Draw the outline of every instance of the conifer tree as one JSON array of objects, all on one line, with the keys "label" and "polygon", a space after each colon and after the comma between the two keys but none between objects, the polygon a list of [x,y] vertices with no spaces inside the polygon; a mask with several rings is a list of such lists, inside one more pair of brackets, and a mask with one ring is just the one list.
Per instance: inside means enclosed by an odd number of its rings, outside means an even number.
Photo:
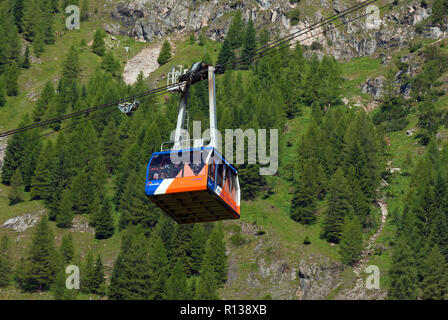
[{"label": "conifer tree", "polygon": [[421,285],[422,289],[422,299],[427,300],[444,300],[448,291],[447,264],[445,258],[441,253],[438,247],[434,246],[425,260],[423,264],[424,266],[424,277]]},{"label": "conifer tree", "polygon": [[63,261],[64,265],[68,265],[69,263],[73,261],[75,254],[73,240],[72,235],[73,234],[69,233],[63,236],[59,251]]},{"label": "conifer tree", "polygon": [[340,253],[343,263],[350,265],[354,264],[360,257],[362,253],[363,246],[362,231],[361,224],[357,216],[350,216],[346,217],[339,248]]},{"label": "conifer tree", "polygon": [[348,201],[349,195],[348,197],[347,183],[341,168],[339,168],[331,179],[329,186],[328,199],[328,206],[325,215],[323,230],[323,235],[328,241],[336,243],[340,242],[344,222],[344,218],[348,215],[353,213],[353,209]]},{"label": "conifer tree", "polygon": [[159,300],[163,299],[164,295],[165,287],[169,272],[169,263],[163,242],[157,234],[153,234],[150,238],[149,266],[151,288],[149,294],[149,298],[152,300]]},{"label": "conifer tree", "polygon": [[21,268],[17,276],[18,283],[21,288],[26,291],[37,291],[48,290],[54,281],[57,269],[57,253],[55,249],[53,232],[50,227],[46,217],[42,217],[35,230],[31,246],[27,258],[19,264]]},{"label": "conifer tree", "polygon": [[29,69],[31,67],[30,56],[30,51],[29,46],[27,46],[25,52],[21,66],[24,69]]},{"label": "conifer tree", "polygon": [[102,56],[104,55],[106,50],[105,45],[104,38],[104,34],[103,30],[99,29],[97,29],[94,35],[94,41],[92,45],[92,51],[97,54],[97,55]]},{"label": "conifer tree", "polygon": [[81,290],[85,293],[90,293],[92,289],[92,283],[94,268],[93,254],[91,250],[89,250],[86,257],[85,262],[83,265],[83,267],[81,275]]},{"label": "conifer tree", "polygon": [[111,75],[115,77],[119,77],[120,75],[120,63],[115,59],[112,51],[109,51],[104,55],[101,66],[105,71],[110,73]]},{"label": "conifer tree", "polygon": [[166,287],[164,297],[167,300],[186,300],[188,295],[187,279],[183,271],[183,267],[179,261],[175,266],[171,273],[171,274],[166,283]]},{"label": "conifer tree", "polygon": [[216,281],[216,285],[221,286],[226,282],[227,278],[227,259],[223,233],[221,225],[216,225],[212,232],[208,241],[207,242],[206,253],[204,258],[205,264],[210,264],[213,269],[215,275]]},{"label": "conifer tree", "polygon": [[163,44],[163,45],[157,61],[160,65],[164,65],[165,64],[171,59],[172,55],[171,51],[172,51],[171,45],[169,41],[167,39]]},{"label": "conifer tree", "polygon": [[244,58],[244,62],[242,65],[242,69],[247,69],[249,66],[253,61],[255,53],[256,47],[256,33],[253,21],[250,19],[247,24],[246,27],[243,46],[242,55]]},{"label": "conifer tree", "polygon": [[173,242],[173,249],[171,263],[172,268],[179,260],[184,267],[184,271],[187,275],[187,276],[191,274],[191,253],[192,247],[191,249],[192,241],[192,226],[188,225],[177,225],[174,235]]},{"label": "conifer tree", "polygon": [[64,268],[60,268],[58,272],[56,274],[54,282],[51,289],[52,289],[53,296],[55,300],[63,300],[66,289],[66,276],[64,272]]},{"label": "conifer tree", "polygon": [[17,169],[13,175],[11,181],[11,188],[8,194],[9,205],[12,206],[17,204],[23,201],[24,197],[24,189],[22,175],[20,169]]},{"label": "conifer tree", "polygon": [[305,164],[301,174],[301,177],[296,187],[295,193],[291,202],[291,218],[295,221],[304,224],[309,224],[315,221],[315,216],[316,204],[318,189],[318,183],[316,180],[316,172],[313,167],[310,160],[305,162]]},{"label": "conifer tree", "polygon": [[81,10],[80,17],[81,21],[88,21],[89,17],[89,0],[83,0]]},{"label": "conifer tree", "polygon": [[142,169],[139,175],[132,171],[129,176],[124,191],[127,197],[122,197],[117,210],[121,213],[120,220],[120,229],[123,230],[130,224],[135,225],[142,225],[145,230],[147,230],[147,235],[154,228],[157,223],[160,214],[158,209],[151,203],[141,191],[140,186],[145,182],[141,179],[145,179],[146,175],[146,169]]},{"label": "conifer tree", "polygon": [[94,193],[93,192],[91,184],[89,182],[88,176],[84,170],[83,170],[73,179],[71,187],[71,196],[73,205],[73,209],[75,214],[89,214],[89,207],[94,199],[93,198]]},{"label": "conifer tree", "polygon": [[401,236],[395,244],[393,249],[391,266],[389,272],[391,280],[390,288],[388,292],[388,298],[394,300],[415,300],[417,297],[417,273],[415,269],[414,260],[411,249],[407,243],[405,236]]},{"label": "conifer tree", "polygon": [[203,270],[202,270],[200,278],[198,282],[197,287],[195,294],[195,298],[198,300],[218,300],[216,275],[213,269],[211,262],[207,259],[204,263]]},{"label": "conifer tree", "polygon": [[96,294],[103,295],[105,294],[105,274],[104,267],[102,261],[101,256],[98,256],[97,260],[94,266],[92,276],[91,278],[90,289],[91,292]]},{"label": "conifer tree", "polygon": [[40,22],[37,26],[34,37],[32,45],[33,45],[34,53],[36,57],[40,58],[43,52],[44,52],[45,42],[45,31],[43,26]]},{"label": "conifer tree", "polygon": [[50,165],[52,161],[53,151],[54,153],[52,141],[48,141],[44,149],[42,150],[38,159],[36,169],[32,177],[31,182],[31,199],[46,199],[48,198],[50,183],[49,179],[50,169]]},{"label": "conifer tree", "polygon": [[11,273],[12,273],[10,257],[9,250],[9,240],[7,236],[8,235],[4,235],[0,243],[0,288],[5,287],[9,285],[11,280]]},{"label": "conifer tree", "polygon": [[217,64],[219,65],[223,65],[235,58],[234,54],[229,38],[227,37],[224,42],[221,48],[218,58]]},{"label": "conifer tree", "polygon": [[73,219],[74,218],[72,206],[71,191],[69,190],[65,190],[62,194],[58,212],[56,216],[56,223],[57,227],[62,228],[71,228]]},{"label": "conifer tree", "polygon": [[111,204],[109,199],[104,198],[101,204],[101,208],[95,218],[95,237],[98,239],[106,239],[112,237],[114,233],[114,223],[112,215],[112,209]]},{"label": "conifer tree", "polygon": [[192,237],[192,251],[191,258],[192,274],[199,274],[202,268],[202,264],[204,257],[205,253],[205,249],[207,241],[207,234],[205,229],[202,224],[196,224],[193,226]]},{"label": "conifer tree", "polygon": [[49,80],[45,86],[36,104],[35,108],[33,112],[33,119],[36,123],[37,122],[41,121],[46,113],[49,105],[55,95],[54,89],[52,84]]},{"label": "conifer tree", "polygon": [[229,40],[230,45],[232,49],[236,49],[240,48],[243,44],[244,38],[244,23],[242,19],[242,14],[240,10],[237,10],[228,31],[227,37]]},{"label": "conifer tree", "polygon": [[151,273],[149,269],[149,247],[147,239],[144,235],[142,230],[133,226],[126,229],[123,235],[121,248],[114,265],[109,292],[109,299],[116,300],[140,300],[149,299],[151,284]]},{"label": "conifer tree", "polygon": [[17,64],[16,61],[13,61],[7,70],[6,77],[6,91],[8,96],[17,96],[19,93],[19,87],[18,83],[19,75],[19,69]]},{"label": "conifer tree", "polygon": [[23,17],[24,5],[24,0],[15,0],[14,3],[13,10],[14,20],[17,28],[20,33],[23,31],[22,25],[23,21],[22,22]]}]

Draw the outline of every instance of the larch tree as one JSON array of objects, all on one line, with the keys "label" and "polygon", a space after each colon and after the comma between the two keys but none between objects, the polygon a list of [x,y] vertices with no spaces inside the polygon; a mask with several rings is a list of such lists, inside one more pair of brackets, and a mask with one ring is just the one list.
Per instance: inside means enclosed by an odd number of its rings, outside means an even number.
[{"label": "larch tree", "polygon": [[445,257],[441,254],[440,249],[436,246],[434,246],[426,258],[424,262],[424,269],[423,280],[421,284],[422,294],[422,299],[427,300],[445,300],[448,290],[447,263]]},{"label": "larch tree", "polygon": [[164,294],[164,299],[169,300],[186,300],[188,296],[187,278],[183,270],[182,263],[178,262],[172,271],[170,276],[167,281]]},{"label": "larch tree", "polygon": [[37,225],[33,237],[30,249],[26,259],[19,264],[20,268],[20,272],[18,272],[17,278],[19,286],[26,291],[36,291],[49,290],[54,281],[58,265],[57,251],[55,249],[53,233],[49,225],[48,219],[44,216]]},{"label": "larch tree", "polygon": [[151,286],[149,298],[152,300],[159,300],[163,299],[164,295],[165,287],[169,272],[169,263],[164,245],[161,239],[157,234],[153,233],[153,234],[150,238],[150,242],[149,265],[150,279]]},{"label": "larch tree", "polygon": [[417,297],[417,284],[418,282],[417,273],[415,269],[415,264],[413,255],[411,249],[407,243],[407,240],[405,236],[401,236],[395,244],[393,249],[391,266],[389,272],[391,281],[390,284],[390,288],[388,292],[388,298],[394,300],[415,300]]},{"label": "larch tree", "polygon": [[348,200],[349,198],[347,187],[347,182],[341,168],[339,168],[331,179],[329,186],[328,199],[327,198],[328,205],[325,214],[323,225],[323,236],[329,241],[335,243],[340,243],[345,217],[354,212]]},{"label": "larch tree", "polygon": [[11,188],[8,194],[9,205],[12,206],[17,204],[23,201],[24,197],[24,188],[22,174],[20,170],[21,169],[17,169],[13,175],[11,181]]},{"label": "larch tree", "polygon": [[167,39],[163,44],[162,48],[157,61],[158,61],[159,65],[163,65],[165,64],[171,59],[172,55],[171,51],[172,51],[171,45],[169,41]]},{"label": "larch tree", "polygon": [[348,216],[346,218],[341,237],[341,241],[339,246],[339,250],[342,260],[342,262],[349,265],[353,265],[360,257],[362,253],[363,248],[363,244],[362,231],[361,224],[357,216]]},{"label": "larch tree", "polygon": [[152,277],[149,266],[150,247],[146,238],[142,230],[135,226],[131,226],[124,231],[121,247],[120,251],[114,265],[109,291],[109,299],[116,300],[144,300],[149,299],[150,295]]},{"label": "larch tree", "polygon": [[94,35],[94,40],[92,46],[92,51],[96,54],[100,56],[102,56],[104,55],[106,50],[105,46],[104,37],[104,33],[102,29],[97,29]]},{"label": "larch tree", "polygon": [[62,241],[60,246],[59,249],[60,254],[63,260],[64,265],[67,265],[74,260],[75,252],[74,245],[72,235],[71,233],[67,233],[62,237]]},{"label": "larch tree", "polygon": [[112,216],[112,209],[110,200],[108,198],[104,198],[101,204],[101,207],[95,219],[95,235],[96,239],[107,239],[113,236],[115,227],[114,226],[114,220]]},{"label": "larch tree", "polygon": [[73,205],[71,195],[71,191],[67,188],[62,194],[58,212],[55,219],[57,227],[62,228],[70,228],[72,227],[72,223],[74,216],[72,206],[73,208]]},{"label": "larch tree", "polygon": [[105,286],[106,279],[105,278],[105,272],[103,263],[100,255],[99,255],[93,268],[93,272],[91,277],[90,290],[91,292],[96,294],[103,295],[106,293]]}]

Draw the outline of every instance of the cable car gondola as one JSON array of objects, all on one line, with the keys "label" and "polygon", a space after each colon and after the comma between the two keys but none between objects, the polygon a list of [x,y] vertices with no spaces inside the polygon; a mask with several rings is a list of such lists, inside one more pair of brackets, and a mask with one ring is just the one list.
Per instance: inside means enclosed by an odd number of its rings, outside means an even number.
[{"label": "cable car gondola", "polygon": [[[147,171],[145,193],[148,198],[179,224],[186,224],[235,219],[240,219],[240,198],[241,194],[237,170],[222,155],[217,147],[217,130],[215,87],[215,68],[204,63],[195,63],[190,70],[180,76],[179,80],[187,83],[172,89],[182,94],[179,106],[179,112],[173,149],[157,152],[153,154],[148,164]],[[194,146],[189,146],[189,141],[182,140],[182,134],[184,130],[189,86],[194,83],[208,78],[209,82],[210,108],[210,142],[207,146],[201,141],[196,141]],[[184,161],[173,161],[173,159],[181,159]]]}]

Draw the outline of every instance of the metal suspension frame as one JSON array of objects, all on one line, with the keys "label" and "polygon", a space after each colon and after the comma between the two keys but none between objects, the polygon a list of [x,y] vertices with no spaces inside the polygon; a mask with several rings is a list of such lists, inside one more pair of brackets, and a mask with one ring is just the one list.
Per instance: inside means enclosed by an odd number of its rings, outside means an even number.
[{"label": "metal suspension frame", "polygon": [[[218,149],[218,134],[216,104],[216,74],[214,66],[208,66],[209,101],[210,136],[210,143],[206,146]],[[189,91],[190,84],[188,82],[183,88],[179,88],[181,93],[181,98],[179,103],[177,123],[174,141],[174,150],[180,150],[189,147],[185,145],[186,140],[184,139],[184,135],[187,130],[186,117],[187,109],[188,105]],[[193,148],[205,147],[204,141],[202,139],[199,141],[193,141]]]}]

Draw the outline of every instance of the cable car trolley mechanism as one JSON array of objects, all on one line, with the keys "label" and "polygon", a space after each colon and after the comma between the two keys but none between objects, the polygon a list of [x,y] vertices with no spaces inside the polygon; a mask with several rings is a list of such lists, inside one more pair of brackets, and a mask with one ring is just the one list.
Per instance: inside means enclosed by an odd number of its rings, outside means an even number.
[{"label": "cable car trolley mechanism", "polygon": [[[182,84],[169,91],[181,93],[176,131],[173,150],[163,150],[152,155],[147,168],[145,195],[174,220],[179,224],[186,224],[217,221],[240,218],[240,198],[241,194],[237,171],[232,164],[225,159],[217,148],[217,131],[215,74],[223,72],[221,68],[210,66],[202,62],[194,63],[191,69],[185,72],[173,70],[177,75],[168,77],[169,85],[175,84],[177,79]],[[185,120],[187,109],[189,86],[208,78],[209,84],[210,128],[210,144],[205,144],[203,140],[193,142],[193,147],[190,140],[183,140],[183,133],[186,127]]]}]

